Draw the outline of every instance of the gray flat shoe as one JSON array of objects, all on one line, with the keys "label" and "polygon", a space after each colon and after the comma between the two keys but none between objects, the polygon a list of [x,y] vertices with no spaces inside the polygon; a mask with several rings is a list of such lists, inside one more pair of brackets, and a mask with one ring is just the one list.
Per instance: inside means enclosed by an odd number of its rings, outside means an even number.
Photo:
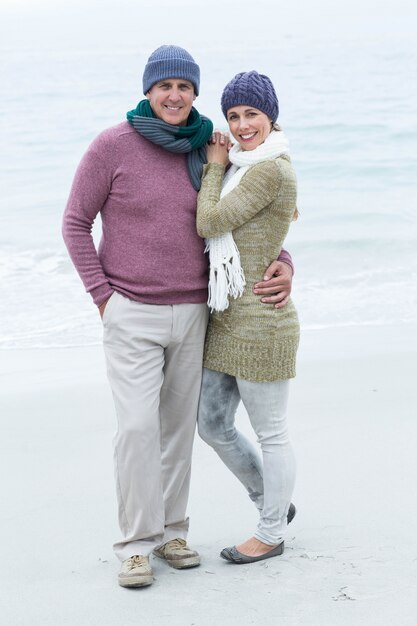
[{"label": "gray flat shoe", "polygon": [[[223,549],[220,554],[221,557],[236,564],[250,563],[281,555],[284,550],[284,542],[282,542],[274,548],[263,555],[255,557],[244,555],[237,550],[235,546]],[[291,502],[290,504],[287,516],[287,524],[291,523],[296,514],[296,506]]]},{"label": "gray flat shoe", "polygon": [[235,546],[227,548],[225,548],[221,551],[220,556],[225,559],[236,564],[244,564],[251,563],[263,560],[269,558],[277,556],[282,555],[284,551],[284,542],[282,542],[273,548],[269,551],[262,555],[256,556],[251,557],[243,554],[238,551]]}]

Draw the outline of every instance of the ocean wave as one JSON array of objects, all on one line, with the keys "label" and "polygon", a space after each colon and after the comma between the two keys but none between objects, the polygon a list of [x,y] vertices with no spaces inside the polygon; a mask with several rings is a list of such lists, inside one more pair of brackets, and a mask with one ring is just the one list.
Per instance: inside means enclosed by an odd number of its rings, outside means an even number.
[{"label": "ocean wave", "polygon": [[[389,29],[373,33],[376,40],[345,28],[343,36],[332,31],[328,38],[316,38],[313,29],[307,39],[295,29],[289,29],[281,38],[263,38],[250,47],[250,59],[279,80],[280,120],[289,139],[299,187],[300,220],[291,227],[287,248],[292,254],[296,268],[293,295],[304,328],[400,323],[417,318],[415,286],[417,276],[416,259],[415,145],[417,137],[414,107],[417,82],[410,79],[415,58],[414,39],[400,35],[393,46]],[[102,330],[99,315],[76,273],[60,239],[61,215],[78,160],[95,134],[123,119],[132,97],[132,73],[147,59],[144,45],[138,53],[134,37],[106,50],[103,41],[91,45],[91,31],[77,49],[51,29],[41,39],[38,34],[1,44],[7,85],[0,107],[4,120],[2,166],[4,177],[0,215],[0,279],[5,296],[0,302],[0,349],[99,344]],[[205,51],[205,85],[197,108],[217,122],[222,119],[219,103],[219,76],[218,51],[215,45],[195,42],[196,48]],[[237,41],[220,70],[225,79],[233,75],[247,52]],[[35,72],[28,72],[24,61],[31,56]],[[31,94],[32,106],[28,106],[26,94]]]},{"label": "ocean wave", "polygon": [[[337,254],[339,242],[329,241],[327,246],[311,242],[301,249],[296,246],[291,248],[296,269],[293,290],[293,299],[298,311],[302,327],[307,329],[390,324],[412,322],[416,320],[417,298],[415,287],[417,280],[417,268],[397,257],[393,248],[391,265],[379,265],[371,258],[359,254],[354,264],[352,251],[346,248],[343,254]],[[2,322],[0,333],[0,349],[63,347],[101,344],[102,326],[97,310],[82,284],[65,252],[51,249],[15,250],[10,248],[0,252],[0,277],[6,298],[0,299],[0,315]],[[363,243],[351,240],[352,249],[365,250]]]}]

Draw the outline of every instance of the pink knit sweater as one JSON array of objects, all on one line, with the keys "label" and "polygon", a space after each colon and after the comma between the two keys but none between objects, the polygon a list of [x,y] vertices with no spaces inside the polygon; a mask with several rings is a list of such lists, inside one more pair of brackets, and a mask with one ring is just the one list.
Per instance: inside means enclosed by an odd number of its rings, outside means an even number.
[{"label": "pink knit sweater", "polygon": [[[91,144],[77,169],[63,219],[63,236],[73,262],[86,288],[98,306],[116,290],[134,300],[152,304],[197,303],[205,302],[207,298],[207,260],[204,254],[204,240],[197,235],[195,222],[197,193],[192,186],[187,172],[185,155],[173,154],[141,137],[126,121],[101,133]],[[97,253],[91,235],[92,224],[100,211],[102,222],[102,237]]]},{"label": "pink knit sweater", "polygon": [[[134,300],[150,304],[200,303],[207,301],[207,258],[204,252],[204,240],[197,235],[196,226],[197,193],[193,188],[188,176],[185,155],[171,153],[140,136],[126,121],[103,132],[92,142],[77,169],[63,218],[63,236],[71,258],[86,288],[97,306],[107,300],[115,290]],[[101,213],[102,237],[96,252],[91,232],[97,213]],[[290,256],[283,251],[280,260],[290,260]]]}]

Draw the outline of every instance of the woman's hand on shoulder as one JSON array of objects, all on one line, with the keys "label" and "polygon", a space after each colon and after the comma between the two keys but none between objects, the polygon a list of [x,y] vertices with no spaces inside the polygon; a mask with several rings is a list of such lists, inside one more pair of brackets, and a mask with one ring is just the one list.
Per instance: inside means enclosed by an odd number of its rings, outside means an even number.
[{"label": "woman's hand on shoulder", "polygon": [[227,132],[222,132],[216,129],[213,133],[208,145],[207,150],[207,159],[208,163],[217,163],[222,165],[227,166],[229,162],[228,153],[232,144],[231,143],[229,135]]}]

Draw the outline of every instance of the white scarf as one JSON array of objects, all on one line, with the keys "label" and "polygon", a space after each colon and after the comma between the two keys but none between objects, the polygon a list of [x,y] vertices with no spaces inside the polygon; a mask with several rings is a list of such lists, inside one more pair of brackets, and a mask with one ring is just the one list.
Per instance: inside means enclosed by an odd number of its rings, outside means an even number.
[{"label": "white scarf", "polygon": [[[208,303],[210,310],[223,311],[229,307],[229,295],[234,298],[241,297],[246,283],[244,273],[240,263],[239,251],[235,243],[231,231],[220,236],[206,239],[206,246],[205,251],[209,251],[210,266]],[[223,180],[220,198],[222,198],[238,185],[242,177],[250,167],[262,161],[274,159],[284,154],[289,154],[289,147],[287,139],[282,131],[272,130],[264,142],[255,149],[250,151],[243,151],[238,143],[233,145],[229,153],[229,159],[232,163]]]}]

